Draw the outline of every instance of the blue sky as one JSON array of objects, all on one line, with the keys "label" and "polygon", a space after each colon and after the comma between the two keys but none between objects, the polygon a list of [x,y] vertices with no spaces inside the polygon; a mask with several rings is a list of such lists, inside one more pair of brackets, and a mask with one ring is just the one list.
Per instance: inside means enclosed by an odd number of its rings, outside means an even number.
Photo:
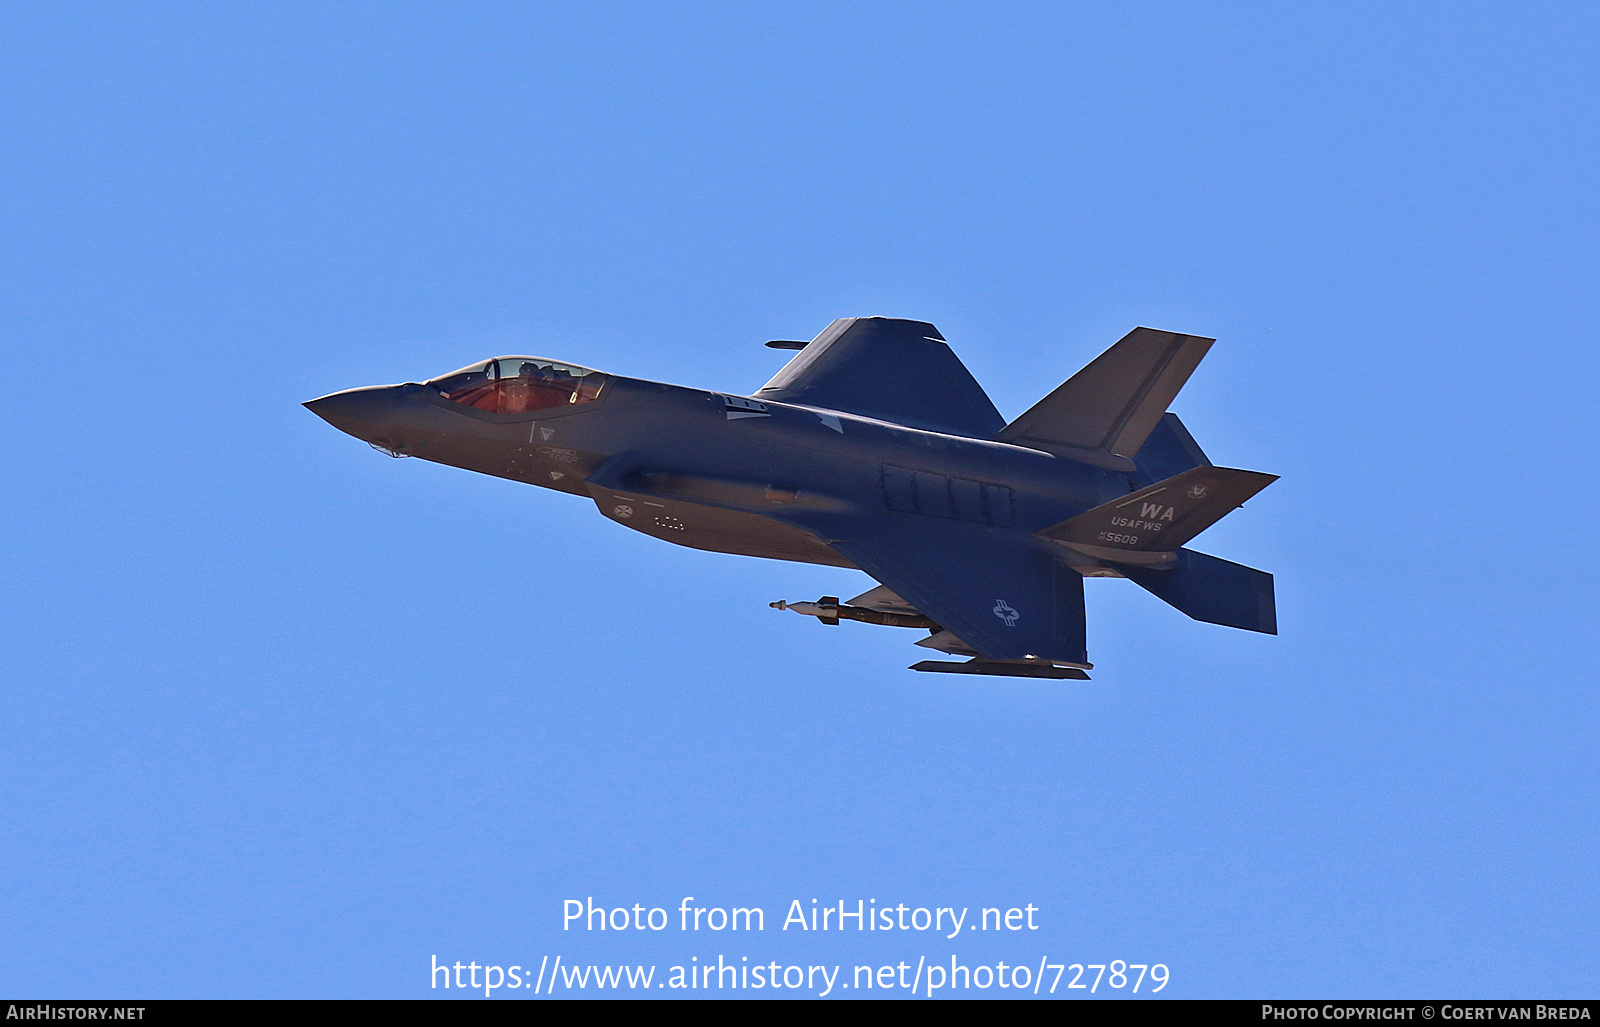
[{"label": "blue sky", "polygon": [[[1597,806],[1593,515],[1599,14],[1585,4],[806,4],[801,5],[9,4],[0,13],[0,337],[6,361],[0,701],[0,992],[44,996],[428,996],[428,961],[672,963],[728,957],[844,965],[927,959],[1165,963],[1175,996],[1571,996],[1595,991]],[[909,632],[817,625],[765,605],[867,588],[862,574],[696,552],[621,530],[579,500],[416,460],[389,461],[298,406],[336,389],[431,376],[499,352],[531,352],[653,380],[748,393],[782,365],[764,339],[810,337],[839,315],[931,320],[1012,418],[1138,323],[1220,340],[1174,405],[1214,461],[1284,476],[1195,546],[1277,574],[1279,638],[1193,623],[1125,581],[1089,581],[1089,684],[918,676]],[[919,934],[745,937],[562,932],[562,899],[674,909],[685,895],[778,917],[792,899],[1040,909],[1040,931],[948,941]]]}]

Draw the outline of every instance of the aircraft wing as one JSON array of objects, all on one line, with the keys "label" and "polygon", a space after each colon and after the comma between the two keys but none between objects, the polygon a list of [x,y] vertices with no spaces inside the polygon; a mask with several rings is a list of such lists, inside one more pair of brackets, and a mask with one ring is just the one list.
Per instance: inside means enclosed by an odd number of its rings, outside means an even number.
[{"label": "aircraft wing", "polygon": [[990,438],[1004,426],[1004,420],[979,384],[958,359],[933,324],[909,320],[873,317],[838,319],[799,352],[756,396],[846,412],[922,429],[976,438]]},{"label": "aircraft wing", "polygon": [[[891,514],[867,520],[838,520],[837,530],[850,536],[829,539],[830,545],[915,608],[958,636],[987,660],[1016,660],[1031,657],[1087,666],[1082,577],[1051,554],[1050,544],[1022,532],[952,520]],[[813,530],[827,530],[817,523]]]}]

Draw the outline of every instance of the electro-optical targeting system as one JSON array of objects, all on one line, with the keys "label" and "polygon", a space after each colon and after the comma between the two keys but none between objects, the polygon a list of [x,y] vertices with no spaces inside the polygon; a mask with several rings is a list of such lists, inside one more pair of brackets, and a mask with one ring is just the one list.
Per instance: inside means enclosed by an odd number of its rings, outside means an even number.
[{"label": "electro-optical targeting system", "polygon": [[837,320],[810,342],[775,340],[767,346],[798,351],[769,383],[747,397],[613,375],[537,357],[503,355],[425,382],[358,388],[304,404],[329,423],[393,456],[413,456],[581,496],[624,526],[684,547],[863,570],[880,584],[853,599],[771,604],[835,625],[847,620],[922,630],[919,645],[965,661],[921,661],[915,671],[1087,679],[1083,577],[1123,577],[1199,621],[1276,634],[1272,575],[1184,548],[1187,542],[1275,480],[1274,475],[1213,466],[1169,406],[1214,340],[1138,327],[1009,425],[931,323],[874,317]]}]

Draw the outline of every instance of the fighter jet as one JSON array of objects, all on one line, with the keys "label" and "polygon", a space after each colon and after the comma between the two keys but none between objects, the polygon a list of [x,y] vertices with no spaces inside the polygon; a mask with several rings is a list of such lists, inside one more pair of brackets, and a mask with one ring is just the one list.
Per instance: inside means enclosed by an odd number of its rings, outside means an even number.
[{"label": "fighter jet", "polygon": [[869,316],[836,320],[811,341],[773,340],[768,347],[799,351],[769,383],[747,396],[623,377],[536,356],[499,356],[426,381],[340,391],[304,404],[330,424],[393,456],[412,456],[580,496],[622,526],[683,547],[862,570],[879,584],[857,597],[771,604],[835,625],[847,620],[925,631],[917,645],[965,660],[922,660],[913,671],[1087,680],[1084,577],[1124,577],[1196,620],[1276,634],[1273,576],[1187,548],[1186,543],[1276,479],[1270,474],[1213,466],[1169,406],[1213,342],[1208,338],[1138,327],[1008,425],[932,323]]}]

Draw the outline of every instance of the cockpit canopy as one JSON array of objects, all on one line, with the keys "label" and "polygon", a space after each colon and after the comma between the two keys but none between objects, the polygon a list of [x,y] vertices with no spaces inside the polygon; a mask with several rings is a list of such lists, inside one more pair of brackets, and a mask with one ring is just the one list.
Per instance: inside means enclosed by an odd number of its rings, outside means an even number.
[{"label": "cockpit canopy", "polygon": [[504,414],[526,413],[590,402],[598,398],[608,378],[605,374],[589,369],[530,356],[503,356],[464,368],[428,382],[447,399],[488,412]]}]

